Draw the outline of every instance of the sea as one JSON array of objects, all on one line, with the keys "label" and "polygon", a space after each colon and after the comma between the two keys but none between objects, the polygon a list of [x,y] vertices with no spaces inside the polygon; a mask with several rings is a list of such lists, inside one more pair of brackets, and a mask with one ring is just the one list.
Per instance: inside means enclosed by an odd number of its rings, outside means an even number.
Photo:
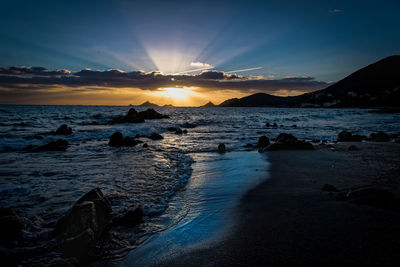
[{"label": "sea", "polygon": [[[18,246],[14,248],[0,248],[7,253],[15,253],[21,259],[20,264],[24,266],[53,266],[61,256],[57,248],[57,242],[51,236],[52,227],[83,194],[98,186],[111,201],[114,214],[122,214],[129,205],[138,204],[142,207],[145,215],[142,222],[134,227],[114,227],[99,243],[98,255],[91,265],[98,266],[120,265],[131,266],[151,263],[156,257],[165,258],[175,255],[181,251],[200,246],[228,234],[235,221],[235,210],[242,196],[250,189],[269,178],[268,153],[259,153],[253,148],[262,134],[272,139],[280,133],[290,133],[301,139],[312,141],[317,145],[320,141],[333,142],[341,130],[364,135],[379,131],[400,134],[400,114],[384,114],[372,113],[367,109],[264,108],[196,107],[155,107],[156,111],[168,115],[168,119],[148,120],[143,123],[108,124],[114,117],[126,114],[131,107],[123,106],[84,106],[0,105],[0,207],[12,208],[21,215],[25,228]],[[109,136],[118,131],[127,136],[161,134],[165,139],[153,140],[144,137],[138,138],[149,146],[139,144],[133,147],[108,147]],[[43,152],[30,152],[23,149],[29,145],[42,145],[60,138],[66,139],[71,146],[65,151]],[[47,135],[63,124],[67,124],[73,131],[72,135],[64,136]],[[168,127],[187,129],[186,135],[167,131]],[[224,142],[227,152],[222,154],[217,152],[217,146]],[[148,107],[134,107],[139,112]],[[265,125],[276,123],[277,127]]]}]

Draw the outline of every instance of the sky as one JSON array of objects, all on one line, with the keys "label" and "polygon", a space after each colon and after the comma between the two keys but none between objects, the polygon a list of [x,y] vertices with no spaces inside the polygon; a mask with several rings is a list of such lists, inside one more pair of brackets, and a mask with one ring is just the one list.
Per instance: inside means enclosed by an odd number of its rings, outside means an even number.
[{"label": "sky", "polygon": [[161,105],[170,104],[181,106],[202,105],[209,101],[219,103],[226,99],[261,92],[284,96],[295,95],[324,88],[350,74],[358,69],[390,55],[400,54],[400,21],[398,17],[400,1],[161,1],[78,1],[2,0],[0,13],[0,104],[78,104],[117,105],[138,104],[148,100]]}]

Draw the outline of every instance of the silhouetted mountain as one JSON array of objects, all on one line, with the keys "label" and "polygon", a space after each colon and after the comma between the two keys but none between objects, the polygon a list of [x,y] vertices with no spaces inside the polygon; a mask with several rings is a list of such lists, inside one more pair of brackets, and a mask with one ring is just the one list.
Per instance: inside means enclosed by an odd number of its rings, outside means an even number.
[{"label": "silhouetted mountain", "polygon": [[152,107],[160,107],[156,104],[152,103],[148,101],[145,102],[139,106]]},{"label": "silhouetted mountain", "polygon": [[210,101],[209,102],[202,106],[203,107],[216,107],[216,105]]},{"label": "silhouetted mountain", "polygon": [[175,107],[171,104],[166,104],[162,107]]},{"label": "silhouetted mountain", "polygon": [[259,106],[288,107],[396,107],[400,106],[400,56],[390,56],[357,71],[325,89],[293,97],[280,97],[262,93],[251,95],[240,99],[234,98],[223,102],[220,106]]}]

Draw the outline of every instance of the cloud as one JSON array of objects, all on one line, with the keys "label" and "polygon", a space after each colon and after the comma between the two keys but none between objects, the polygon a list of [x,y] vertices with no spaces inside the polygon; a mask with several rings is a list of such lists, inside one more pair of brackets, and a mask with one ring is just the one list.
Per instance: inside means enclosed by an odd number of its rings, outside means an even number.
[{"label": "cloud", "polygon": [[213,66],[207,63],[199,62],[191,62],[190,65],[191,67],[202,68],[213,68]]},{"label": "cloud", "polygon": [[330,13],[341,13],[344,11],[341,9],[331,9],[327,11]]},{"label": "cloud", "polygon": [[36,67],[12,67],[10,68],[0,68],[0,88],[9,92],[13,90],[23,91],[42,90],[58,90],[61,88],[66,88],[86,90],[91,92],[95,90],[115,90],[119,88],[128,88],[154,91],[167,87],[196,87],[203,91],[234,90],[246,93],[257,91],[259,92],[272,93],[282,90],[294,90],[304,92],[310,92],[327,87],[327,83],[321,81],[317,81],[311,77],[288,77],[281,79],[276,79],[272,76],[254,76],[246,77],[232,73],[227,73],[222,71],[210,70],[204,70],[198,74],[190,74],[168,75],[157,72],[147,72],[139,71],[125,72],[117,69],[105,70],[95,70],[85,69],[77,72],[73,72],[66,70],[61,70],[51,71],[44,68]]}]

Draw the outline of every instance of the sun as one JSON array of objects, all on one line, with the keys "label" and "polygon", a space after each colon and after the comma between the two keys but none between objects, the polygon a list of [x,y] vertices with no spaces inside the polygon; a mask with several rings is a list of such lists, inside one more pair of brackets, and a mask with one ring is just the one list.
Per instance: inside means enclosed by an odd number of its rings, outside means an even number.
[{"label": "sun", "polygon": [[159,96],[176,100],[187,100],[191,94],[192,92],[187,88],[176,88],[170,87],[172,88],[162,88],[157,92],[155,93]]}]

